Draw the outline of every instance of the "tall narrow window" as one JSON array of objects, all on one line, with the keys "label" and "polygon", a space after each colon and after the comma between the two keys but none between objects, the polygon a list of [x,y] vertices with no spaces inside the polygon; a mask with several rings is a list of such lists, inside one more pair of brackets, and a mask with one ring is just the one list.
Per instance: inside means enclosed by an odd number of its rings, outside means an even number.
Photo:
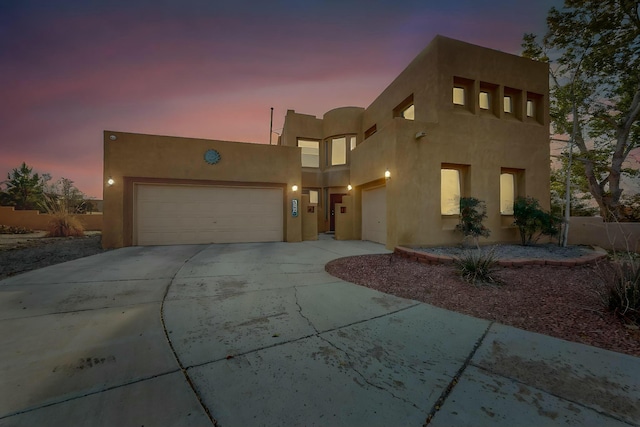
[{"label": "tall narrow window", "polygon": [[350,150],[351,150],[355,149],[357,145],[356,142],[356,138],[355,136],[351,136],[350,139]]},{"label": "tall narrow window", "polygon": [[516,194],[516,190],[515,175],[512,173],[501,173],[500,178],[500,211],[502,215],[514,215],[513,206],[515,199]]},{"label": "tall narrow window", "polygon": [[479,94],[479,105],[480,109],[487,110],[489,110],[490,106],[490,95],[488,92],[482,91]]},{"label": "tall narrow window", "polygon": [[376,133],[377,129],[377,127],[375,124],[365,131],[364,136],[365,139],[369,138],[371,136]]},{"label": "tall narrow window", "polygon": [[513,100],[511,96],[504,96],[503,108],[505,113],[513,113]]},{"label": "tall narrow window", "polygon": [[310,204],[318,204],[318,191],[316,190],[309,190]]},{"label": "tall narrow window", "polygon": [[298,140],[298,145],[301,149],[301,158],[303,167],[319,167],[319,141],[303,140]]},{"label": "tall narrow window", "polygon": [[449,169],[443,168],[441,171],[441,215],[456,215],[460,213],[460,200],[461,194],[460,171],[456,169]]},{"label": "tall narrow window", "polygon": [[453,104],[455,105],[459,105],[464,106],[465,104],[465,89],[462,87],[454,87],[453,90]]},{"label": "tall narrow window", "polygon": [[346,164],[346,137],[336,138],[332,139],[331,146],[331,166],[338,165],[342,165]]},{"label": "tall narrow window", "polygon": [[531,117],[531,118],[535,117],[535,105],[533,100],[529,99],[528,99],[526,103],[526,113],[527,117]]}]

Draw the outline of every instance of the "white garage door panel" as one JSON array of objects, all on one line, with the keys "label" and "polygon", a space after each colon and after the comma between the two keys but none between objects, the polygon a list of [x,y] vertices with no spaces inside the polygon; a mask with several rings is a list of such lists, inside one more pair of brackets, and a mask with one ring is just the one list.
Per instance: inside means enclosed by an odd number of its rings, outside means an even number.
[{"label": "white garage door panel", "polygon": [[137,185],[136,190],[136,244],[141,245],[254,242],[283,241],[283,191],[279,188],[180,186]]},{"label": "white garage door panel", "polygon": [[366,190],[362,192],[362,239],[380,243],[386,244],[386,187],[380,187],[372,190]]}]

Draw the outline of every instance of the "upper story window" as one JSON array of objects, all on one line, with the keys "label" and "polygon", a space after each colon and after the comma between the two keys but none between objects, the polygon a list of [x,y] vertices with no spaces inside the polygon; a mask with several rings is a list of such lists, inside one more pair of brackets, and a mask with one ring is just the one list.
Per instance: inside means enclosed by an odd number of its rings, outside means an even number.
[{"label": "upper story window", "polygon": [[455,87],[454,85],[453,90],[453,104],[456,105],[464,106],[465,104],[465,88],[463,87]]},{"label": "upper story window", "polygon": [[393,116],[403,118],[409,120],[415,120],[415,109],[413,99],[413,94],[412,94],[401,102],[398,106],[394,108],[393,112]]},{"label": "upper story window", "polygon": [[310,202],[310,204],[318,204],[318,196],[319,194],[317,190],[309,190]]},{"label": "upper story window", "polygon": [[331,138],[331,166],[339,165],[343,165],[347,163],[347,154],[346,147],[347,137],[340,137],[336,138]]},{"label": "upper story window", "polygon": [[357,145],[356,141],[356,137],[355,136],[351,136],[349,137],[350,143],[350,150],[351,150],[355,149]]},{"label": "upper story window", "polygon": [[479,94],[479,108],[483,110],[489,110],[490,108],[490,93],[486,91],[481,91]]},{"label": "upper story window", "polygon": [[513,113],[513,100],[511,96],[506,95],[505,97],[504,95],[503,105],[503,109],[505,113]]},{"label": "upper story window", "polygon": [[526,103],[526,113],[527,117],[535,117],[535,105],[533,100],[529,99],[528,99]]},{"label": "upper story window", "polygon": [[301,153],[302,167],[312,167],[319,168],[319,141],[308,140],[304,140],[298,139],[298,145],[301,149]]}]

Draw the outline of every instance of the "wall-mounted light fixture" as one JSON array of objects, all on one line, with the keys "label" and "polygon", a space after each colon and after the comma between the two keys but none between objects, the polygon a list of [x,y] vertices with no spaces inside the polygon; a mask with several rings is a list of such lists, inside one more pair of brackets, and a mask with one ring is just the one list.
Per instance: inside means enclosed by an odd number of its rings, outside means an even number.
[{"label": "wall-mounted light fixture", "polygon": [[415,134],[415,139],[418,140],[426,136],[427,135],[425,131],[420,131]]},{"label": "wall-mounted light fixture", "polygon": [[349,184],[347,187],[347,190],[350,191],[351,191],[353,187],[351,187],[353,186]]},{"label": "wall-mounted light fixture", "polygon": [[298,190],[298,186],[297,185],[293,185],[291,188],[293,192],[296,192]]},{"label": "wall-mounted light fixture", "polygon": [[115,181],[113,178],[109,177],[107,180],[108,187],[109,186],[110,186],[114,185]]},{"label": "wall-mounted light fixture", "polygon": [[388,170],[386,170],[384,174],[385,179],[388,180],[390,179],[391,175],[390,171]]},{"label": "wall-mounted light fixture", "polygon": [[110,140],[115,141],[117,138],[118,137],[114,134],[111,134],[109,138]]}]

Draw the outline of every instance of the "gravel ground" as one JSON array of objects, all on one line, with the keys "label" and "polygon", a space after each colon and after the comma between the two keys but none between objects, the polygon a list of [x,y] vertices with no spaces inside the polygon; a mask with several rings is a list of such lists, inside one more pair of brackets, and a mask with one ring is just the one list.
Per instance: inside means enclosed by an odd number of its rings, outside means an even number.
[{"label": "gravel ground", "polygon": [[43,238],[44,233],[36,233],[32,235],[0,235],[0,280],[7,277],[59,263],[104,252],[101,246],[101,235],[93,233],[84,237],[74,238]]},{"label": "gravel ground", "polygon": [[503,284],[475,286],[461,280],[453,266],[445,265],[428,265],[405,259],[396,255],[368,255],[338,259],[327,264],[326,271],[344,280],[401,297],[417,300],[447,309],[531,331],[640,357],[640,331],[636,328],[627,326],[618,318],[604,309],[596,290],[601,289],[604,266],[561,267],[549,266],[530,266],[519,268],[498,268],[495,275]]}]

